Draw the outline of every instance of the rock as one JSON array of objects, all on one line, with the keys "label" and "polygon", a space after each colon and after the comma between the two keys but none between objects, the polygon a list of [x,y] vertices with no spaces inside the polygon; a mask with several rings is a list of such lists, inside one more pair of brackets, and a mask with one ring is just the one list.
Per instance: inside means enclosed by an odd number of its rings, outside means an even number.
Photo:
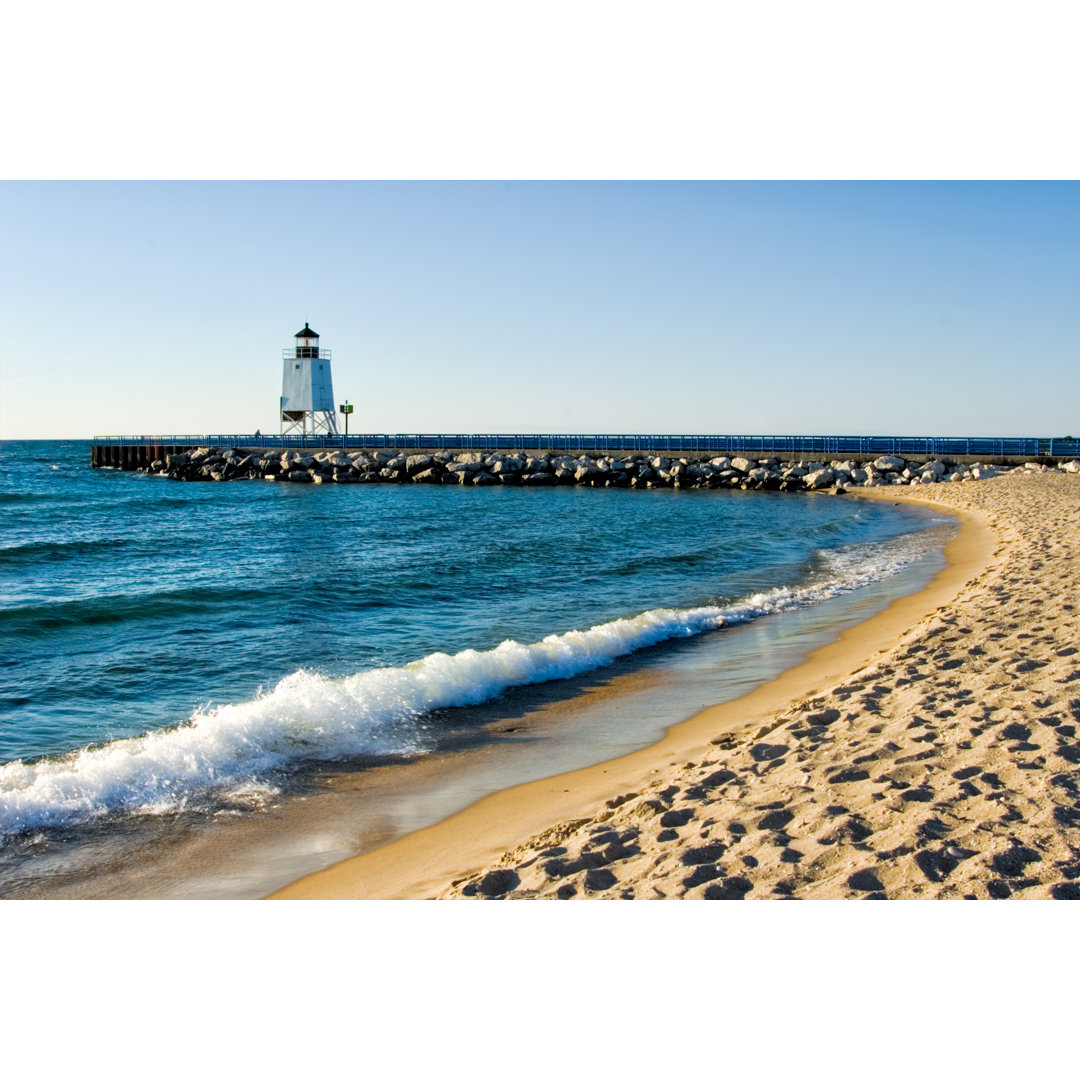
[{"label": "rock", "polygon": [[899,472],[905,468],[906,464],[904,459],[892,456],[881,456],[873,462],[873,467],[881,472]]},{"label": "rock", "polygon": [[743,457],[737,457],[731,460],[731,467],[740,472],[746,474],[756,467],[757,463]]},{"label": "rock", "polygon": [[430,470],[434,462],[434,458],[430,455],[425,455],[421,454],[408,456],[405,461],[405,469],[408,474],[415,477],[416,474]]},{"label": "rock", "polygon": [[802,477],[803,482],[807,488],[812,490],[830,486],[835,482],[835,477],[831,470],[823,468],[817,471],[809,473]]},{"label": "rock", "polygon": [[429,468],[415,473],[411,476],[413,483],[429,484],[441,482],[443,474],[443,469]]}]

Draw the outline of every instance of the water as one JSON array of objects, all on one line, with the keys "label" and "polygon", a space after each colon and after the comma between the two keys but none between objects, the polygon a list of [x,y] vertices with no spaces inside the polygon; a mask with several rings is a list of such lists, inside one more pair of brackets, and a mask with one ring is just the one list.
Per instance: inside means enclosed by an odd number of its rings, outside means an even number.
[{"label": "water", "polygon": [[[0,454],[0,848],[74,827],[108,830],[136,818],[190,820],[236,806],[263,807],[317,762],[352,768],[441,754],[490,715],[466,707],[499,700],[524,685],[564,682],[571,696],[582,675],[631,659],[645,663],[664,641],[720,639],[734,627],[764,621],[774,636],[799,625],[799,614],[867,593],[939,560],[946,528],[928,511],[831,497],[758,493],[398,486],[311,486],[262,483],[184,484],[142,475],[90,469],[88,443],[5,443]],[[611,731],[611,745],[633,744],[642,731]]]}]

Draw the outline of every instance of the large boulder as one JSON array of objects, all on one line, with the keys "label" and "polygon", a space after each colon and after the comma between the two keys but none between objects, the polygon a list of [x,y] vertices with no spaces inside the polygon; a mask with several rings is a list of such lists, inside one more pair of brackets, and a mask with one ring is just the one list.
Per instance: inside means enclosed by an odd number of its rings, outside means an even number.
[{"label": "large boulder", "polygon": [[435,483],[441,483],[445,471],[440,468],[431,467],[412,474],[411,478],[414,483],[428,484]]},{"label": "large boulder", "polygon": [[807,488],[812,490],[830,486],[835,483],[835,476],[831,469],[825,468],[809,473],[802,477],[803,483]]},{"label": "large boulder", "polygon": [[906,464],[905,459],[893,456],[881,456],[873,462],[874,468],[880,472],[899,472],[905,468]]},{"label": "large boulder", "polygon": [[405,471],[411,476],[415,477],[418,474],[430,470],[434,462],[433,455],[415,454],[407,457],[405,461]]}]

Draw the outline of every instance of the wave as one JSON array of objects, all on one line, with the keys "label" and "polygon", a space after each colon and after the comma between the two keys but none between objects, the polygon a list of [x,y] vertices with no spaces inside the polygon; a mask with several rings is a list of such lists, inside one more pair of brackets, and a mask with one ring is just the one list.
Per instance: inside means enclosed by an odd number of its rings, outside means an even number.
[{"label": "wave", "polygon": [[366,755],[383,756],[417,754],[433,750],[433,737],[424,718],[436,710],[480,704],[513,687],[575,677],[649,646],[809,606],[891,576],[940,545],[935,530],[925,530],[885,544],[866,544],[819,553],[807,583],[797,587],[779,587],[731,601],[683,609],[657,609],[548,637],[527,645],[508,639],[493,649],[431,654],[406,665],[364,671],[337,680],[301,669],[250,701],[197,710],[184,725],[28,763],[16,761],[0,767],[0,836],[36,828],[73,825],[116,812],[159,813],[200,805],[219,796],[241,798],[254,787],[264,791],[273,773],[307,763]]},{"label": "wave", "polygon": [[[59,559],[73,559],[85,555],[100,555],[113,557],[118,550],[131,547],[132,541],[121,537],[110,537],[99,540],[78,539],[65,541],[61,540],[45,541],[0,546],[0,565],[51,563]],[[160,550],[152,550],[147,544],[147,553],[160,557]]]},{"label": "wave", "polygon": [[204,615],[224,608],[237,609],[247,603],[279,595],[271,586],[221,589],[210,586],[201,586],[171,590],[161,590],[130,595],[93,597],[0,609],[0,633],[31,636],[75,626],[91,626],[117,624],[161,618],[173,618],[185,615]]}]

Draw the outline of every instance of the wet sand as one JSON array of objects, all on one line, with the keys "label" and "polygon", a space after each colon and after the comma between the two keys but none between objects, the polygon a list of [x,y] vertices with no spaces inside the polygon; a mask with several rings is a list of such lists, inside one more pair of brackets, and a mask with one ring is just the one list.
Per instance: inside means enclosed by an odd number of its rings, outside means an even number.
[{"label": "wet sand", "polygon": [[920,502],[957,514],[965,527],[947,549],[948,565],[925,590],[899,600],[760,689],[674,727],[656,746],[595,766],[497,793],[440,823],[299,881],[275,894],[280,897],[586,896],[639,897],[1072,896],[1080,869],[1080,739],[1080,669],[1077,628],[1080,479],[1036,472],[971,483],[874,491],[866,496]]}]

